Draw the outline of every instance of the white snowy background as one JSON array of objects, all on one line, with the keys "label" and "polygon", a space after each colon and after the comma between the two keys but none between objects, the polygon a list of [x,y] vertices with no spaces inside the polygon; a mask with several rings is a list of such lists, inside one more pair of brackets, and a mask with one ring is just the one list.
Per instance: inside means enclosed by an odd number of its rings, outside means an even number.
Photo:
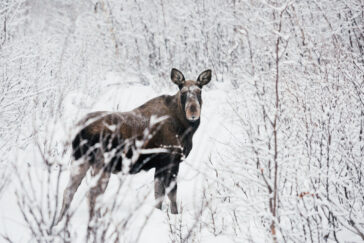
[{"label": "white snowy background", "polygon": [[364,242],[364,2],[360,0],[293,0],[289,1],[245,0],[180,1],[170,0],[0,0],[0,242],[85,242],[88,214],[85,198],[90,182],[88,176],[79,189],[71,208],[74,213],[68,225],[54,225],[68,178],[71,159],[69,146],[76,122],[89,112],[98,110],[127,111],[160,94],[175,94],[178,89],[169,79],[172,66],[182,71],[187,79],[194,79],[207,68],[213,69],[213,80],[203,91],[203,103],[200,127],[194,136],[192,152],[180,168],[177,199],[181,214],[170,215],[167,199],[161,212],[153,208],[153,171],[132,175],[113,175],[105,195],[97,203],[106,214],[99,220],[94,242]]}]

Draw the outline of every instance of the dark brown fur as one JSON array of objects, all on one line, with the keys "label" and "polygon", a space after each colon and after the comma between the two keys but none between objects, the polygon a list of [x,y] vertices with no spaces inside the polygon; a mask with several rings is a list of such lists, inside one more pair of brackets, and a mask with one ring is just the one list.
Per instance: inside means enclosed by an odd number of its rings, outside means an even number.
[{"label": "dark brown fur", "polygon": [[[77,160],[84,156],[88,156],[89,163],[97,163],[95,155],[100,148],[92,148],[97,144],[102,144],[102,151],[108,152],[114,149],[122,150],[116,156],[120,155],[125,147],[125,141],[143,140],[143,133],[146,129],[151,128],[149,133],[153,134],[152,138],[145,142],[143,149],[158,148],[169,148],[171,153],[152,154],[149,156],[141,156],[138,160],[134,162],[135,167],[141,167],[135,171],[132,167],[130,173],[136,173],[143,169],[146,170],[153,168],[165,167],[180,160],[182,155],[178,148],[183,147],[183,156],[187,156],[192,148],[192,137],[199,125],[199,120],[193,123],[189,122],[185,117],[180,101],[180,91],[176,95],[172,96],[163,95],[153,99],[133,110],[128,112],[116,112],[112,113],[106,112],[97,112],[88,114],[81,124],[92,121],[78,133],[72,143],[73,151],[73,156]],[[108,167],[114,172],[121,171],[121,158],[116,160],[112,160],[113,164]],[[160,117],[167,117],[166,119],[149,128],[151,116]],[[143,164],[143,160],[150,159],[147,163]],[[115,126],[114,132],[108,128]],[[131,152],[132,148],[128,148],[126,152]]]},{"label": "dark brown fur", "polygon": [[[200,75],[197,81],[185,81],[182,73],[175,69],[172,69],[171,77],[173,82],[179,86],[180,90],[174,96],[163,95],[150,100],[141,106],[129,112],[96,112],[88,114],[79,124],[82,128],[75,137],[72,143],[74,160],[84,159],[85,163],[78,165],[77,172],[71,174],[70,182],[65,191],[64,200],[60,219],[64,215],[72,200],[74,193],[91,165],[97,173],[101,173],[100,184],[90,190],[90,217],[93,217],[93,209],[96,197],[106,189],[110,174],[122,171],[133,174],[143,170],[155,169],[155,196],[159,201],[156,207],[161,208],[165,190],[169,188],[168,195],[172,204],[171,213],[177,213],[176,196],[177,187],[176,180],[179,168],[179,164],[190,152],[192,148],[192,138],[200,123],[200,111],[202,103],[201,99],[200,88],[211,80],[211,71],[207,70]],[[142,153],[137,156],[133,153],[139,153],[140,149],[161,149],[165,150],[152,153]],[[129,168],[123,168],[123,162],[126,158],[132,161]],[[113,152],[112,156],[106,162],[103,155],[108,152]],[[152,119],[163,118],[160,122],[152,123]],[[140,146],[136,148],[138,142]]]}]

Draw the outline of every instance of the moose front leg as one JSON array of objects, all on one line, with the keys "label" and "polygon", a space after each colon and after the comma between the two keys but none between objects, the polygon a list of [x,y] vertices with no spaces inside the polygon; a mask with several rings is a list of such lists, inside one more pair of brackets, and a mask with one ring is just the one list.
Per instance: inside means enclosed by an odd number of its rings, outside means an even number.
[{"label": "moose front leg", "polygon": [[157,202],[156,206],[155,207],[161,210],[163,201],[165,194],[165,183],[164,183],[166,176],[166,171],[162,169],[156,168],[155,172],[154,181],[155,198]]},{"label": "moose front leg", "polygon": [[168,193],[168,197],[171,203],[171,213],[174,214],[178,214],[178,210],[176,201],[177,195],[177,177],[179,169],[179,164],[178,164],[174,166],[168,171],[167,179],[166,177],[165,184],[165,188],[167,188]]},{"label": "moose front leg", "polygon": [[176,181],[170,186],[173,186],[171,190],[169,191],[168,196],[169,199],[171,203],[171,213],[174,214],[178,214],[178,210],[176,201],[177,191],[177,185]]},{"label": "moose front leg", "polygon": [[160,168],[156,169],[154,178],[155,198],[157,202],[156,207],[156,208],[161,209],[163,201],[166,191],[166,189],[168,193],[168,197],[171,202],[171,213],[174,214],[178,214],[178,210],[176,201],[177,189],[177,181],[176,181],[179,169],[179,165],[172,165],[174,166]]}]

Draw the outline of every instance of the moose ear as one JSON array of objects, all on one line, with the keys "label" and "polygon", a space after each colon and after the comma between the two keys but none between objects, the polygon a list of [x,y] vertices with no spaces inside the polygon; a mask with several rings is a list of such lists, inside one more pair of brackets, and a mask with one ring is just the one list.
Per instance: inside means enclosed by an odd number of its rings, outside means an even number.
[{"label": "moose ear", "polygon": [[171,73],[171,80],[180,87],[184,84],[185,80],[184,76],[181,71],[178,70],[174,68],[172,68]]},{"label": "moose ear", "polygon": [[197,80],[197,84],[201,87],[209,83],[211,79],[211,70],[209,69],[207,70],[206,70],[200,74]]}]

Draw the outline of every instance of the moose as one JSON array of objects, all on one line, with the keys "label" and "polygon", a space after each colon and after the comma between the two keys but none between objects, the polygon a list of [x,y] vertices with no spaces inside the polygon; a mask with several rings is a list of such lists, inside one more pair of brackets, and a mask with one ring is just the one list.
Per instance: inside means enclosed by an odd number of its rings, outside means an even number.
[{"label": "moose", "polygon": [[75,193],[89,169],[95,178],[97,183],[93,184],[88,193],[89,211],[89,217],[94,218],[96,198],[105,191],[112,173],[123,172],[134,174],[144,170],[155,168],[154,181],[154,191],[156,202],[156,208],[161,209],[164,196],[167,192],[171,205],[171,214],[178,214],[176,199],[177,187],[176,181],[179,169],[179,165],[189,154],[192,148],[192,138],[199,126],[202,102],[201,93],[202,87],[211,81],[211,70],[207,70],[201,73],[196,80],[186,80],[182,72],[173,68],[171,72],[171,81],[178,86],[180,90],[174,95],[163,95],[152,99],[131,111],[127,112],[112,112],[100,111],[87,114],[78,124],[81,128],[72,141],[72,154],[74,159],[70,173],[70,177],[63,196],[63,202],[59,218],[59,222],[69,208]]}]

